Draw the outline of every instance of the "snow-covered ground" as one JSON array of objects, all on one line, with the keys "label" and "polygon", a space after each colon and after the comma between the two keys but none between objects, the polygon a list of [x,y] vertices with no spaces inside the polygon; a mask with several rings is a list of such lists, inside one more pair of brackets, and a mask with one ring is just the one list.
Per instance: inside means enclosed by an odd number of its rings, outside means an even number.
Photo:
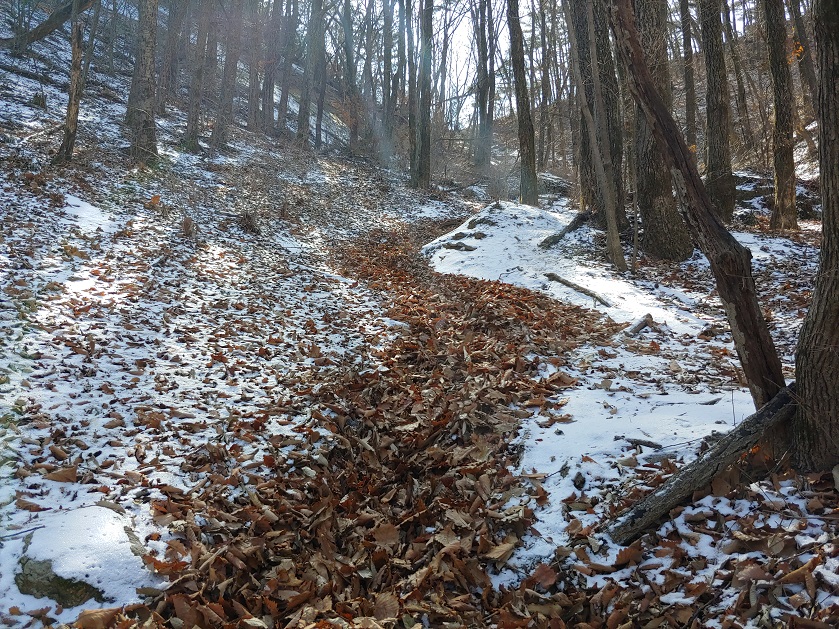
[{"label": "snow-covered ground", "polygon": [[[83,608],[122,606],[165,587],[164,573],[178,563],[178,522],[165,505],[213,481],[236,485],[236,476],[276,458],[292,459],[301,429],[312,424],[312,412],[294,393],[318,370],[340,365],[376,370],[376,364],[356,365],[364,349],[384,347],[404,324],[387,317],[381,293],[335,271],[333,256],[340,244],[379,229],[427,220],[461,218],[473,209],[467,200],[423,198],[403,187],[398,174],[286,150],[239,131],[223,155],[187,155],[178,144],[186,119],[175,109],[160,120],[161,166],[135,169],[124,159],[123,104],[108,100],[110,93],[127,93],[125,76],[107,77],[94,66],[98,93],[82,104],[78,166],[66,170],[49,168],[47,150],[58,141],[49,131],[63,116],[65,97],[59,87],[0,71],[0,157],[5,161],[0,195],[0,622],[20,627],[36,616],[71,623]],[[564,370],[579,383],[565,392],[561,416],[534,413],[520,424],[518,473],[546,491],[534,529],[493,582],[512,587],[536,565],[579,547],[580,534],[599,564],[615,563],[620,551],[594,530],[616,499],[648,479],[694,457],[703,437],[732,427],[753,411],[702,255],[697,254],[676,272],[643,261],[637,277],[617,274],[599,259],[602,234],[584,226],[548,249],[537,245],[570,223],[574,210],[565,199],[545,200],[545,210],[510,203],[490,204],[424,248],[435,270],[516,284],[599,312],[627,325],[649,314],[653,322],[632,337],[620,331],[609,344],[587,344],[575,350]],[[697,536],[690,525],[712,513],[739,517],[760,511],[759,525],[783,535],[781,549],[808,561],[816,544],[824,547],[828,521],[788,478],[753,486],[747,499],[707,496],[684,510],[659,533],[680,532],[696,543],[678,542],[679,551],[704,562],[688,581],[722,588],[714,606],[724,611],[739,591],[716,581],[734,557],[740,566],[756,559],[749,549],[727,546],[720,541],[744,541],[730,528]],[[739,231],[734,235],[753,252],[757,276],[768,286],[797,286],[813,275],[818,251],[807,241]],[[800,291],[777,290],[765,306],[788,368],[803,308]],[[820,606],[835,604],[836,556],[816,568]],[[590,587],[635,578],[636,565],[605,575],[581,573]],[[646,557],[642,566],[655,584],[670,583],[669,564]],[[662,596],[671,606],[694,604],[700,588],[685,587]],[[239,220],[243,209],[256,211],[261,233],[244,233]],[[40,51],[68,63],[65,43],[56,40]],[[545,275],[553,274],[596,293],[608,306]],[[223,459],[237,474],[223,479],[216,470]],[[783,601],[800,594],[805,585],[787,585]],[[33,96],[44,91],[49,110],[33,106]],[[346,132],[331,118],[330,136],[342,138]],[[781,511],[761,511],[778,502]]]}]

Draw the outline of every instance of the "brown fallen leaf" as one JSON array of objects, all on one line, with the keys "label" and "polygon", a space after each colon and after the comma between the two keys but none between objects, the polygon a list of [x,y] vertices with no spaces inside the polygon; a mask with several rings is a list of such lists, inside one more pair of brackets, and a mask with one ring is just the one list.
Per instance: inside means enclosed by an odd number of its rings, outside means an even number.
[{"label": "brown fallen leaf", "polygon": [[109,626],[116,617],[123,609],[119,607],[111,608],[88,610],[83,611],[76,620],[74,625],[80,629],[104,629]]},{"label": "brown fallen leaf", "polygon": [[17,498],[16,503],[16,507],[32,512],[37,512],[49,510],[50,508],[42,506],[34,502],[32,502],[22,498]]},{"label": "brown fallen leaf", "polygon": [[374,617],[378,620],[382,620],[390,618],[397,618],[400,610],[400,606],[398,598],[393,593],[385,592],[377,595],[375,600],[374,609]]},{"label": "brown fallen leaf", "polygon": [[77,466],[72,466],[70,467],[61,468],[45,475],[44,478],[58,482],[64,482],[73,483],[77,481]]}]

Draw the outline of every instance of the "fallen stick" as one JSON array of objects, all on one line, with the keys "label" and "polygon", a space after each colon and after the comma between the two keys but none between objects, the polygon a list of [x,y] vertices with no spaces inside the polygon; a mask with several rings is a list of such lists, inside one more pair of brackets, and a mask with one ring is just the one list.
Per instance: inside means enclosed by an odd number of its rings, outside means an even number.
[{"label": "fallen stick", "polygon": [[653,328],[655,323],[651,314],[647,313],[644,317],[632,324],[624,333],[627,336],[634,336],[647,327]]},{"label": "fallen stick", "polygon": [[795,408],[794,383],[783,389],[765,405],[724,436],[704,454],[680,470],[658,488],[617,518],[608,528],[608,533],[617,544],[626,545],[653,526],[667,513],[695,491],[708,485],[715,476],[727,468],[754,445],[773,427],[791,418]]},{"label": "fallen stick", "polygon": [[560,283],[576,291],[586,295],[592,298],[596,301],[607,307],[611,307],[611,304],[598,294],[582,286],[564,278],[552,272],[549,272],[544,274],[547,279]]}]

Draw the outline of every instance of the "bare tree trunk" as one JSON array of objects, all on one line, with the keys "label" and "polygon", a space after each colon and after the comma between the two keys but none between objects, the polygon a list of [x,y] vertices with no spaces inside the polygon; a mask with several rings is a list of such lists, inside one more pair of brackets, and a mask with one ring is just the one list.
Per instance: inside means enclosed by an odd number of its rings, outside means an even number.
[{"label": "bare tree trunk", "polygon": [[127,105],[126,122],[131,142],[131,156],[136,160],[143,162],[154,160],[157,156],[156,133],[154,113],[155,105],[155,82],[154,77],[158,4],[157,0],[141,0],[139,6],[138,44],[136,58],[129,97]]},{"label": "bare tree trunk", "polygon": [[477,10],[473,9],[473,30],[477,45],[477,81],[476,85],[477,117],[477,130],[474,157],[475,166],[482,175],[488,176],[490,172],[492,148],[493,106],[490,95],[494,92],[492,88],[495,80],[494,71],[494,31],[492,11],[492,2],[488,0],[477,0]]},{"label": "bare tree trunk", "polygon": [[322,0],[312,0],[311,12],[306,35],[306,66],[304,71],[302,91],[299,106],[298,117],[297,140],[302,143],[308,143],[310,130],[311,100],[317,65],[324,45],[325,13]]},{"label": "bare tree trunk", "polygon": [[163,55],[163,62],[160,74],[160,82],[158,90],[157,111],[161,114],[165,113],[166,104],[173,96],[176,90],[179,70],[179,43],[182,27],[191,0],[185,0],[181,2],[172,2],[168,14],[166,38]]},{"label": "bare tree trunk", "polygon": [[534,129],[533,127],[524,56],[523,36],[520,21],[518,0],[507,0],[507,17],[510,36],[511,62],[514,75],[516,106],[517,110],[520,168],[520,199],[522,203],[534,206],[539,204],[536,170]]},{"label": "bare tree trunk", "polygon": [[816,72],[813,61],[810,42],[801,12],[800,0],[787,0],[795,27],[795,41],[794,52],[798,62],[801,75],[805,80],[808,98],[805,98],[805,102],[809,102],[811,108],[806,115],[815,114],[817,108],[818,92],[818,83],[816,77]]},{"label": "bare tree trunk", "polygon": [[264,40],[265,60],[262,93],[262,110],[264,119],[263,123],[266,129],[271,130],[275,128],[275,91],[278,73],[281,60],[281,55],[283,15],[283,0],[273,0],[270,24],[265,29]]},{"label": "bare tree trunk", "polygon": [[[686,260],[693,252],[693,242],[676,207],[670,175],[645,115],[636,115],[636,201],[644,227],[642,249],[656,258],[678,261]],[[635,7],[639,33],[650,71],[656,87],[666,107],[672,110],[672,97],[665,36],[667,9],[666,0],[636,0]]]},{"label": "bare tree trunk", "polygon": [[80,0],[74,0],[71,18],[71,57],[70,80],[67,105],[62,143],[54,159],[55,163],[67,162],[71,161],[77,133],[79,109],[84,85],[82,76],[83,26],[80,21]]},{"label": "bare tree trunk", "polygon": [[393,151],[393,136],[396,96],[393,87],[394,82],[398,81],[397,75],[393,70],[393,28],[394,0],[383,0],[383,73],[382,96],[382,136],[379,146],[379,154],[384,164],[388,163]]},{"label": "bare tree trunk", "polygon": [[688,0],[679,0],[683,43],[683,71],[685,87],[685,105],[686,137],[688,145],[695,152],[697,147],[696,104],[696,92],[694,76],[694,71],[692,27],[692,19]]},{"label": "bare tree trunk", "polygon": [[814,0],[813,7],[817,59],[819,71],[820,89],[816,114],[819,121],[819,152],[823,234],[820,250],[820,266],[813,292],[811,304],[800,335],[796,357],[796,377],[800,400],[798,412],[791,428],[793,464],[802,471],[813,470],[829,470],[839,463],[839,339],[839,213],[839,82],[835,79],[839,71],[839,4],[832,0]]},{"label": "bare tree trunk", "polygon": [[735,346],[756,407],[760,408],[772,399],[784,385],[782,368],[759,305],[751,268],[751,253],[733,238],[720,221],[707,191],[701,180],[688,148],[676,124],[656,90],[640,45],[629,0],[616,0],[610,16],[618,50],[627,68],[633,93],[653,129],[657,141],[673,176],[674,184],[680,197],[683,216],[699,246],[708,259],[717,284],[717,289],[728,318]]},{"label": "bare tree trunk", "polygon": [[199,148],[199,134],[201,122],[203,89],[211,11],[206,0],[198,0],[195,6],[199,13],[198,31],[192,61],[192,76],[190,82],[186,129],[183,141],[184,148],[191,152],[197,152]]},{"label": "bare tree trunk", "polygon": [[341,15],[341,21],[343,32],[344,64],[344,105],[348,115],[347,125],[349,129],[349,150],[352,155],[357,152],[358,145],[360,110],[360,101],[358,94],[356,71],[356,60],[354,54],[354,39],[352,17],[352,0],[344,0],[343,11]]},{"label": "bare tree trunk", "polygon": [[774,108],[773,145],[774,185],[775,191],[770,223],[770,228],[782,230],[798,230],[795,190],[796,180],[793,154],[794,144],[794,126],[792,80],[786,54],[787,42],[786,21],[783,0],[762,0],[767,29],[767,41],[769,54],[770,72],[772,80]]},{"label": "bare tree trunk", "polygon": [[706,67],[707,83],[706,110],[706,188],[720,219],[728,223],[733,217],[735,189],[731,163],[730,142],[731,121],[727,78],[723,48],[721,22],[721,0],[699,0],[701,29]]},{"label": "bare tree trunk", "polygon": [[211,137],[211,145],[217,148],[225,145],[229,138],[229,128],[232,123],[234,115],[233,109],[236,90],[237,75],[241,44],[241,36],[244,6],[244,0],[234,0],[230,21],[226,30],[228,38],[225,47],[225,59],[217,114]]},{"label": "bare tree trunk", "polygon": [[407,63],[407,98],[409,110],[408,115],[409,157],[409,172],[411,173],[412,185],[415,185],[413,178],[417,170],[418,153],[417,148],[417,127],[418,107],[416,90],[417,86],[417,79],[413,23],[413,0],[403,0],[403,5],[406,10]]},{"label": "bare tree trunk", "polygon": [[732,26],[729,9],[728,0],[723,0],[725,28],[732,60],[736,85],[735,97],[740,125],[743,135],[744,148],[749,152],[754,151],[755,145],[750,116],[748,109],[740,57],[737,47],[737,36]]},{"label": "bare tree trunk", "polygon": [[431,188],[431,118],[432,92],[431,77],[433,14],[433,0],[421,0],[420,9],[420,62],[418,87],[419,99],[417,134],[417,157],[415,170],[411,174],[411,186],[425,189]]},{"label": "bare tree trunk", "polygon": [[248,108],[247,129],[254,131],[261,130],[264,119],[261,112],[261,90],[260,73],[263,56],[262,51],[263,38],[262,29],[261,0],[248,0],[248,11],[250,36],[248,60]]},{"label": "bare tree trunk", "polygon": [[281,130],[286,129],[286,119],[288,111],[288,105],[292,64],[294,52],[294,36],[299,18],[299,6],[297,0],[287,0],[285,19],[283,34],[283,58],[280,84],[281,94],[278,109],[278,123]]},{"label": "bare tree trunk", "polygon": [[[563,0],[563,6],[569,26],[569,36],[572,59],[571,65],[574,70],[585,128],[581,128],[581,133],[587,133],[591,154],[596,176],[605,201],[605,214],[607,230],[607,246],[609,257],[618,270],[623,271],[627,269],[617,230],[617,219],[614,165],[611,160],[608,138],[604,137],[608,130],[601,114],[600,120],[595,119],[593,112],[598,100],[598,93],[601,89],[597,72],[593,72],[592,103],[583,86],[582,67],[582,51],[578,42],[576,29],[572,26],[573,20],[571,13],[571,0]],[[593,68],[597,65],[591,62],[597,59],[597,46],[593,32],[591,0],[589,0],[587,7],[582,10],[588,12],[589,62]],[[603,107],[601,95],[599,106]]]}]

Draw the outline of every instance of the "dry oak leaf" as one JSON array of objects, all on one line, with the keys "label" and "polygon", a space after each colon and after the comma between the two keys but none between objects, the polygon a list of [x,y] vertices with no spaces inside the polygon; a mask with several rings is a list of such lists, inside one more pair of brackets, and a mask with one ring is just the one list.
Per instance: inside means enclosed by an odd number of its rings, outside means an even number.
[{"label": "dry oak leaf", "polygon": [[22,498],[17,498],[16,505],[19,509],[23,509],[32,512],[37,512],[49,510],[50,508],[42,506],[34,502],[32,502]]},{"label": "dry oak leaf", "polygon": [[374,615],[377,620],[382,620],[390,618],[397,618],[400,610],[400,606],[398,598],[392,593],[385,592],[377,595],[375,600],[374,609]]},{"label": "dry oak leaf", "polygon": [[554,570],[544,563],[540,563],[533,572],[532,577],[542,588],[546,590],[556,583],[558,576]]},{"label": "dry oak leaf", "polygon": [[77,481],[77,466],[72,466],[70,467],[62,468],[49,473],[44,476],[44,478],[58,482],[64,482],[73,483]]},{"label": "dry oak leaf", "polygon": [[805,564],[793,571],[785,575],[778,580],[778,583],[782,584],[799,583],[806,582],[807,576],[812,577],[812,572],[821,562],[821,558],[817,555],[812,558]]},{"label": "dry oak leaf", "polygon": [[116,617],[122,610],[121,606],[115,608],[111,608],[90,610],[86,610],[81,613],[73,625],[81,629],[104,629],[110,625]]},{"label": "dry oak leaf", "polygon": [[373,536],[377,543],[382,546],[389,547],[395,546],[399,541],[399,529],[391,523],[385,523],[373,529]]},{"label": "dry oak leaf", "polygon": [[633,564],[639,564],[643,556],[643,552],[640,547],[640,541],[637,541],[631,545],[620,550],[617,555],[615,562],[615,566],[621,566],[632,563]]},{"label": "dry oak leaf", "polygon": [[485,558],[490,560],[505,563],[511,556],[516,547],[516,543],[510,542],[505,542],[495,547],[482,556]]}]

